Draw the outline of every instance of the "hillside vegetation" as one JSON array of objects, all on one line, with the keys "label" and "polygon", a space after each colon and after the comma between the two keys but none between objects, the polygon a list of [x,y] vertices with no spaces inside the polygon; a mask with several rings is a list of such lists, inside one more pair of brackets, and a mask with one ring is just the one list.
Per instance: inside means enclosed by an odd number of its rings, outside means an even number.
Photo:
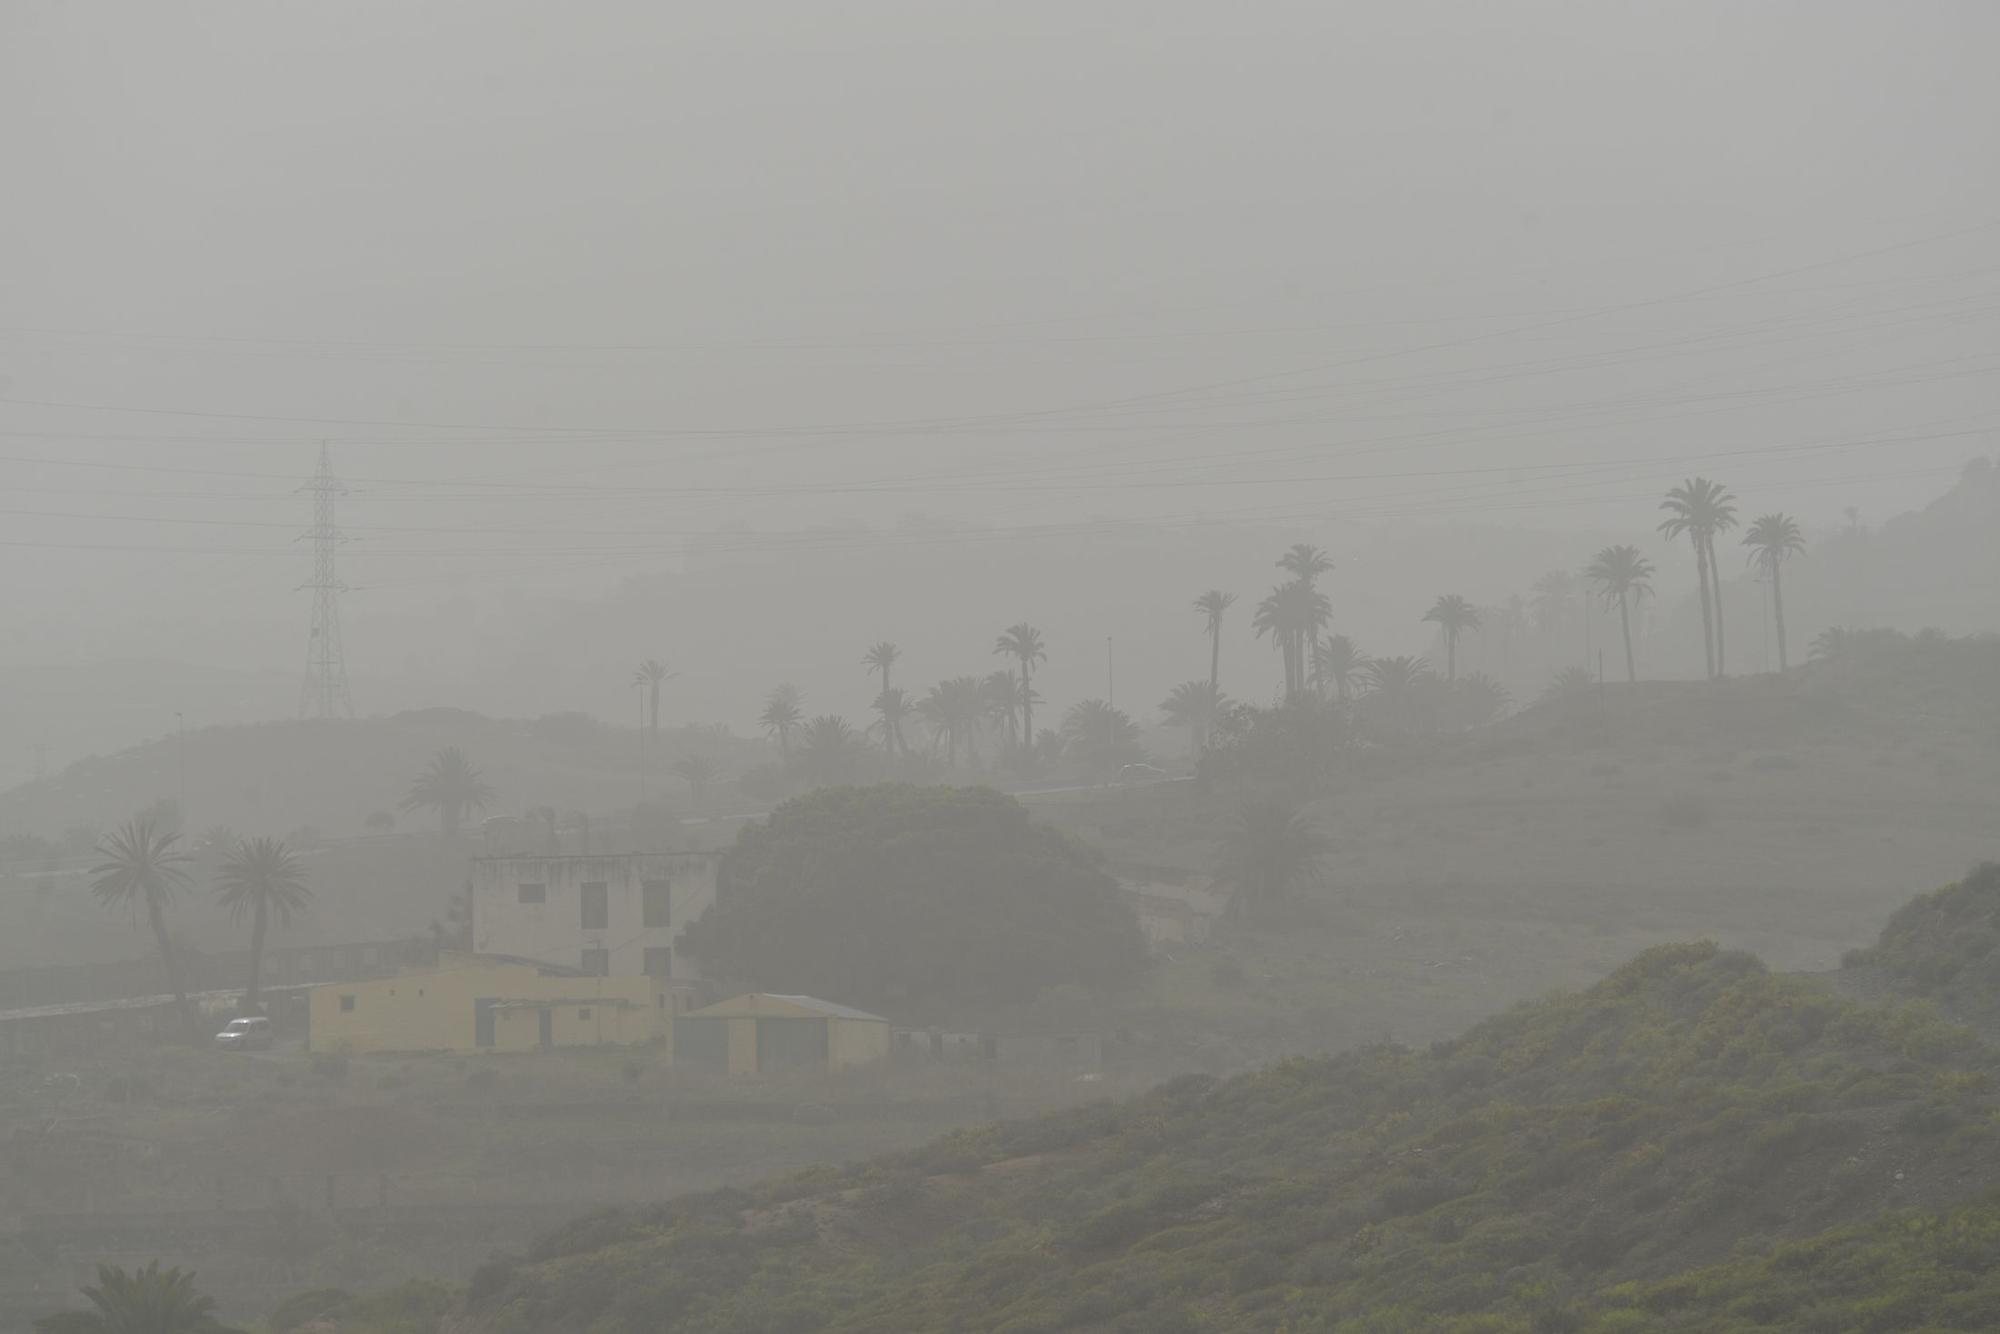
[{"label": "hillside vegetation", "polygon": [[[1826,1314],[1844,1301],[1856,1320],[1891,1296],[1941,1329],[1989,1328],[1994,1208],[1960,1207],[2000,1182],[1992,1049],[1921,1007],[1864,1006],[1709,944],[1652,949],[1591,989],[1521,1007],[1422,1053],[1383,1045],[1324,1059],[1296,1060],[1225,1082],[1190,1075],[1137,1100],[955,1134],[919,1152],[580,1222],[476,1276],[449,1328],[461,1334],[539,1331],[1004,1330],[1510,1330],[1918,1327],[1906,1320],[1851,1325]],[[1923,1222],[1877,1222],[1887,1209],[1960,1210]],[[1928,1266],[1870,1280],[1866,1275],[1920,1256]],[[1823,1292],[1807,1283],[1817,1267],[1839,1271]],[[1790,1276],[1773,1287],[1759,1265]]]},{"label": "hillside vegetation", "polygon": [[1843,962],[1843,980],[1855,988],[1880,987],[1899,994],[1930,999],[1949,1014],[1993,1034],[2000,1033],[2000,863],[1986,863],[1961,882],[1915,898],[1892,916],[1875,945],[1851,952]]}]

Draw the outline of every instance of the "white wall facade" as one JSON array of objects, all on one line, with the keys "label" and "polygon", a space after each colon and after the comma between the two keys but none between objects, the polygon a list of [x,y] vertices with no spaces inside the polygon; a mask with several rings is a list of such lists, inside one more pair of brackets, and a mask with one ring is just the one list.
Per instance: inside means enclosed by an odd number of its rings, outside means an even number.
[{"label": "white wall facade", "polygon": [[[680,950],[684,931],[715,903],[718,854],[631,854],[606,856],[518,857],[475,858],[470,893],[474,952],[481,954],[508,955],[571,968],[589,968],[599,950],[609,976],[646,974],[648,958],[671,959],[669,977],[696,981],[699,967]],[[664,883],[668,914],[664,925],[646,925],[647,885]],[[586,902],[601,893],[604,910],[601,923],[586,924]]]}]

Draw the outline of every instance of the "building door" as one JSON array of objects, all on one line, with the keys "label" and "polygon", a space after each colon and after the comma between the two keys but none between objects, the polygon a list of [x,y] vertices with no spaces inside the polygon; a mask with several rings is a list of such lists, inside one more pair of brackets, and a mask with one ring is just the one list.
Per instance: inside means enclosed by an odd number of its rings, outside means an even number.
[{"label": "building door", "polygon": [[552,1025],[553,1013],[552,1008],[544,1007],[538,1010],[539,1026],[539,1039],[540,1045],[544,1050],[553,1048],[553,1029]]},{"label": "building door", "polygon": [[494,999],[475,999],[474,1004],[475,1030],[475,1047],[490,1048],[495,1045]]}]

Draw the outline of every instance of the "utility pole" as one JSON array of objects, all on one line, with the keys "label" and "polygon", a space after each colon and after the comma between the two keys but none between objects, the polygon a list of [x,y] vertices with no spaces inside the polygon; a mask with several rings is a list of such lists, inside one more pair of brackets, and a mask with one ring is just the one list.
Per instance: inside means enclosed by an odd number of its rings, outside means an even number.
[{"label": "utility pole", "polygon": [[312,589],[314,598],[305,674],[298,716],[322,719],[354,716],[346,675],[339,612],[339,594],[347,589],[336,573],[336,552],[344,538],[336,524],[336,498],[346,490],[333,474],[328,445],[322,441],[316,476],[299,489],[313,493],[313,523],[300,537],[313,543],[314,561],[312,578],[294,591]]},{"label": "utility pole", "polygon": [[1112,636],[1106,635],[1107,664],[1107,705],[1115,708],[1115,663]]}]

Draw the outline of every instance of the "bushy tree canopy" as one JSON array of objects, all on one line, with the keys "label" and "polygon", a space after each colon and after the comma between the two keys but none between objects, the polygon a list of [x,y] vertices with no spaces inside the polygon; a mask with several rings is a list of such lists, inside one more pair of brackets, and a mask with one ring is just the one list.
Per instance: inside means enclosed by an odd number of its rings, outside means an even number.
[{"label": "bushy tree canopy", "polygon": [[819,996],[912,1019],[1027,999],[1057,984],[1116,985],[1131,979],[1143,963],[1143,946],[1135,918],[1119,896],[1115,880],[1060,832],[1032,824],[1020,803],[991,789],[885,786],[825,788],[782,805],[765,821],[745,828],[724,861],[725,887],[716,906],[688,931],[689,948],[711,974],[750,988]]}]

